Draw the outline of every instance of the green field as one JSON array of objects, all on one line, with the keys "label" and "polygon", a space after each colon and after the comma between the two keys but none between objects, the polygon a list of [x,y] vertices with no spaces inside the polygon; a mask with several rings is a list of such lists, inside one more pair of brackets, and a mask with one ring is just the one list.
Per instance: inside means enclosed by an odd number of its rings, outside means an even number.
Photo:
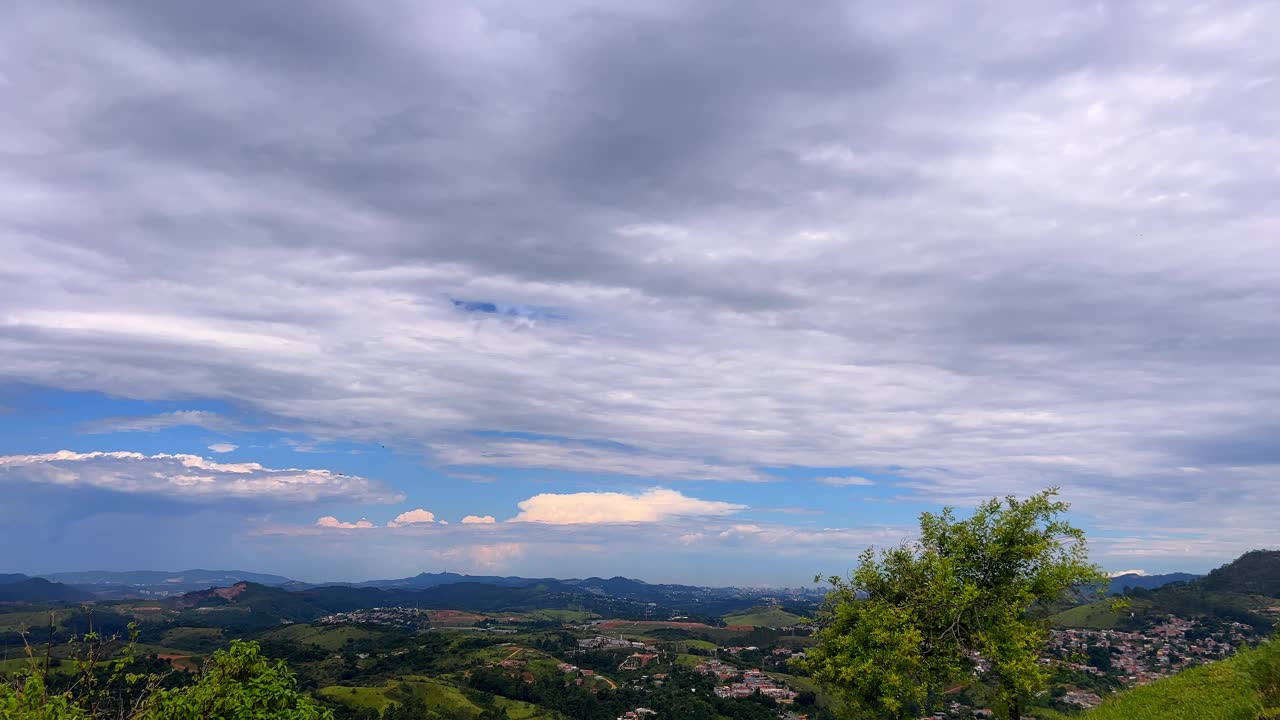
[{"label": "green field", "polygon": [[323,697],[343,704],[355,709],[369,708],[381,713],[391,702],[386,696],[387,687],[368,687],[330,686],[318,690],[317,694]]},{"label": "green field", "polygon": [[[318,691],[319,695],[356,709],[368,708],[381,712],[395,701],[391,698],[396,694],[407,691],[424,701],[428,709],[447,717],[466,719],[478,717],[483,709],[474,703],[457,687],[438,680],[421,676],[407,676],[401,679],[389,681],[381,687],[349,686],[329,686]],[[497,697],[496,703],[504,709],[512,720],[550,720],[557,718],[555,714],[531,704]]]},{"label": "green field", "polygon": [[506,711],[509,720],[559,720],[560,716],[554,712],[529,703],[509,699],[502,697],[495,697],[495,704],[500,708]]},{"label": "green field", "polygon": [[1131,612],[1141,612],[1150,606],[1150,602],[1139,600],[1131,600],[1127,609],[1119,610],[1113,609],[1113,600],[1103,600],[1074,607],[1054,615],[1050,619],[1056,627],[1090,629],[1112,629],[1121,618],[1125,617]]},{"label": "green field", "polygon": [[579,610],[557,609],[545,609],[514,615],[526,617],[531,620],[548,620],[567,624],[585,622],[601,617],[594,613]]},{"label": "green field", "polygon": [[1243,652],[1231,659],[1186,671],[1170,678],[1112,696],[1100,707],[1079,717],[1083,720],[1257,720],[1266,717],[1280,717],[1280,697],[1273,697],[1267,707],[1258,686],[1261,679],[1266,676],[1280,691],[1280,643],[1273,643],[1256,650]]},{"label": "green field", "polygon": [[380,635],[378,631],[350,625],[328,625],[316,626],[301,624],[295,624],[272,632],[262,637],[263,640],[278,640],[304,644],[312,644],[329,651],[337,651],[342,649],[348,644],[348,640],[365,640],[374,639]]},{"label": "green field", "polygon": [[676,656],[676,664],[686,667],[692,668],[708,660],[708,658],[687,654],[680,654]]},{"label": "green field", "polygon": [[166,631],[161,637],[160,645],[189,650],[210,651],[220,648],[227,643],[222,629],[216,628],[188,627],[178,627]]},{"label": "green field", "polygon": [[[0,612],[0,632],[16,632],[23,629],[36,633],[47,628],[49,621],[48,611],[41,610],[37,611]],[[53,610],[55,623],[59,625],[73,612],[65,609]]]},{"label": "green field", "polygon": [[724,616],[723,620],[728,625],[746,625],[760,627],[781,628],[808,621],[808,618],[790,613],[776,606],[757,608],[730,615]]},{"label": "green field", "polygon": [[717,649],[717,645],[709,641],[699,640],[680,640],[678,643],[688,648],[693,648],[708,651],[714,651]]}]

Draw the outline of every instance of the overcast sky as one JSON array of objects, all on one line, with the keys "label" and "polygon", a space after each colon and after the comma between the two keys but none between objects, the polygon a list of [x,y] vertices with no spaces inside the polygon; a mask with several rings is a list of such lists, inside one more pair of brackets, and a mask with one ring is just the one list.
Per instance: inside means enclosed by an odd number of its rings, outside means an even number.
[{"label": "overcast sky", "polygon": [[681,582],[802,584],[814,574],[849,570],[862,547],[907,539],[918,512],[1057,485],[1108,570],[1204,570],[1270,543],[1280,511],[1280,138],[1280,11],[1273,3],[1035,2],[942,3],[766,2],[74,2],[18,0],[0,25],[0,540],[11,572],[229,566],[314,580],[389,577],[437,570],[555,576],[620,575]]}]

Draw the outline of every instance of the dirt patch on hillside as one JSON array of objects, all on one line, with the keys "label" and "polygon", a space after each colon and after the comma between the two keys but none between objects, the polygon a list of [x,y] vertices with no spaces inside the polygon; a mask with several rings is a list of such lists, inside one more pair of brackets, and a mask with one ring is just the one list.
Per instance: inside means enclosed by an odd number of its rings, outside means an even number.
[{"label": "dirt patch on hillside", "polygon": [[441,624],[460,625],[473,624],[486,619],[486,616],[478,614],[455,610],[433,610],[428,612],[428,617],[433,624],[437,623]]},{"label": "dirt patch on hillside", "polygon": [[230,601],[242,594],[248,587],[247,583],[240,582],[225,588],[215,588],[210,591],[213,595]]}]

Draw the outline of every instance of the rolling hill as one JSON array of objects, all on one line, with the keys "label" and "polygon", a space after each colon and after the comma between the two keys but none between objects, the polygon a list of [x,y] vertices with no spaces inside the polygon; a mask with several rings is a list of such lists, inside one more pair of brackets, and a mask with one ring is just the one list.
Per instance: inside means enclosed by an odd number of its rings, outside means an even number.
[{"label": "rolling hill", "polygon": [[0,603],[80,602],[93,599],[93,596],[73,587],[41,578],[26,578],[28,579],[0,584]]},{"label": "rolling hill", "polygon": [[1280,598],[1280,551],[1272,550],[1256,550],[1247,553],[1227,564],[1212,571],[1198,583],[1207,590],[1257,595]]},{"label": "rolling hill", "polygon": [[776,628],[788,627],[800,623],[806,622],[809,618],[791,613],[778,606],[768,606],[753,608],[742,612],[724,616],[724,622],[728,625],[737,625]]},{"label": "rolling hill", "polygon": [[1252,551],[1202,577],[1188,581],[1174,581],[1152,589],[1129,587],[1130,608],[1122,612],[1113,611],[1110,600],[1081,605],[1053,615],[1052,622],[1061,627],[1131,629],[1149,624],[1162,617],[1171,614],[1188,618],[1206,618],[1244,623],[1253,627],[1257,633],[1268,634],[1280,618],[1276,609],[1280,604],[1280,551]]}]

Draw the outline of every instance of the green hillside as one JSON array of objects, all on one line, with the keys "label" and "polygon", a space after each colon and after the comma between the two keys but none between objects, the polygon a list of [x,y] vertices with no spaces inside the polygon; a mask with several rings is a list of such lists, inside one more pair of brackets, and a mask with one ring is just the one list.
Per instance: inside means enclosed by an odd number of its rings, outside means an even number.
[{"label": "green hillside", "polygon": [[1272,550],[1253,550],[1231,562],[1210,572],[1200,583],[1206,590],[1266,596],[1280,599],[1280,551]]},{"label": "green hillside", "polygon": [[1186,671],[1175,676],[1113,696],[1100,707],[1080,717],[1084,720],[1267,720],[1280,716],[1280,642],[1273,642],[1255,650],[1242,652],[1231,659]]},{"label": "green hillside", "polygon": [[788,612],[777,606],[769,606],[767,607],[759,607],[733,614],[724,616],[723,620],[728,625],[736,625],[777,628],[790,626],[808,621],[808,618]]},{"label": "green hillside", "polygon": [[[368,708],[380,713],[390,705],[412,695],[423,701],[428,709],[447,717],[465,719],[478,717],[484,710],[467,697],[465,693],[454,685],[431,678],[416,677],[412,679],[391,680],[381,687],[357,686],[332,686],[321,689],[318,694],[325,698],[358,710]],[[512,720],[550,720],[558,717],[555,713],[525,702],[496,697],[494,701]]]},{"label": "green hillside", "polygon": [[1051,621],[1055,626],[1067,628],[1100,629],[1114,629],[1121,619],[1129,617],[1131,613],[1141,613],[1150,608],[1151,602],[1142,600],[1131,600],[1128,608],[1119,611],[1113,607],[1113,600],[1108,599],[1074,607],[1051,616]]}]

